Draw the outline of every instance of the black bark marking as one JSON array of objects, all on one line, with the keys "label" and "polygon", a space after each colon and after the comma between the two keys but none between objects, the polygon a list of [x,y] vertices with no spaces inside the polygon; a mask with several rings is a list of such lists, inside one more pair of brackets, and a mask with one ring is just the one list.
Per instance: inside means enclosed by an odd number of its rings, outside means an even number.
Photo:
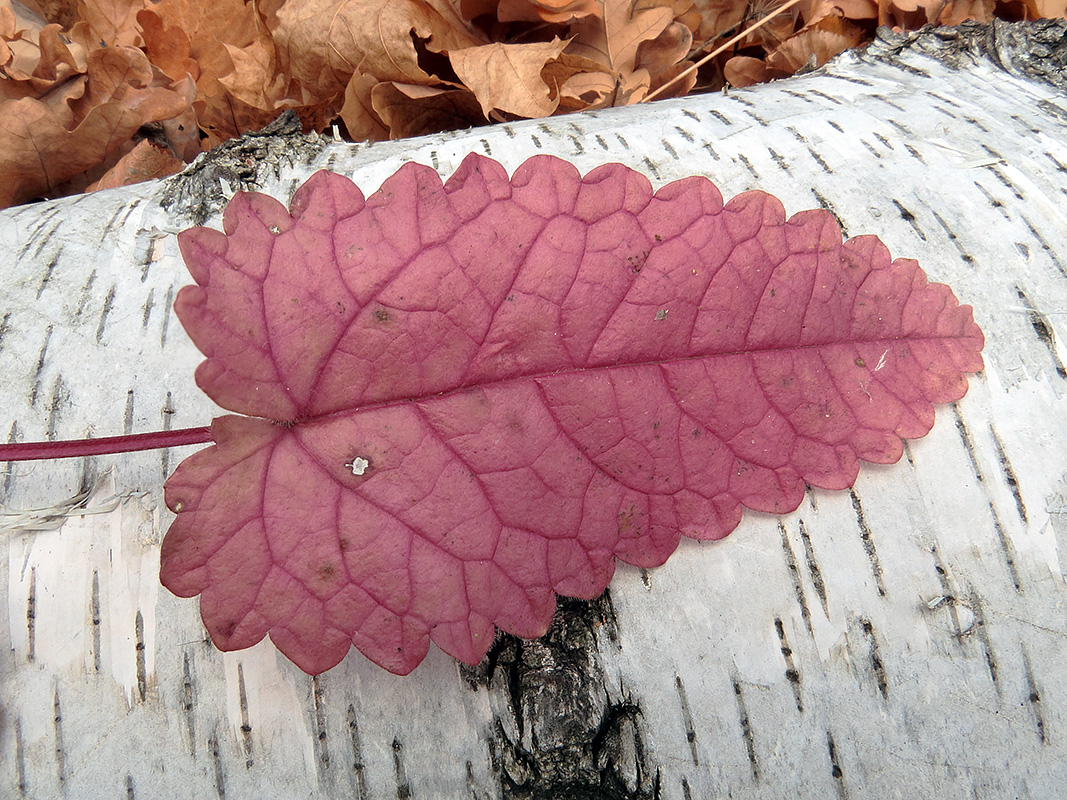
[{"label": "black bark marking", "polygon": [[0,353],[2,353],[5,339],[10,330],[10,322],[11,312],[8,311],[4,313],[2,317],[0,317]]},{"label": "black bark marking", "polygon": [[27,601],[26,619],[27,621],[27,661],[31,662],[35,661],[35,655],[36,613],[36,568],[31,566],[29,590]]},{"label": "black bark marking", "polygon": [[824,612],[825,617],[829,620],[828,600],[824,580],[816,558],[811,540],[803,520],[799,520],[799,530],[805,555],[806,565],[814,588]]},{"label": "black bark marking", "polygon": [[686,735],[686,739],[689,745],[691,756],[694,766],[699,766],[699,758],[696,740],[696,733],[691,711],[683,681],[680,675],[676,674],[675,679],[676,691],[678,695],[682,713],[682,717]]},{"label": "black bark marking", "polygon": [[1003,202],[995,198],[983,185],[976,181],[973,183],[982,193],[985,196],[991,207],[997,209],[1006,220],[1010,221],[1012,219],[1005,209]]},{"label": "black bark marking", "polygon": [[683,128],[679,126],[675,126],[674,129],[685,141],[691,144],[695,143],[695,138],[690,132]]},{"label": "black bark marking", "polygon": [[942,605],[948,607],[952,628],[952,637],[957,646],[962,647],[964,633],[960,622],[958,610],[959,602],[948,571],[936,546],[931,546],[930,551],[934,559],[934,567],[941,589],[941,596],[935,604],[928,604],[931,610]]},{"label": "black bark marking", "polygon": [[652,586],[652,580],[651,573],[648,569],[644,568],[639,568],[639,572],[641,577],[642,582],[646,590],[651,590]]},{"label": "black bark marking", "polygon": [[1018,514],[1024,523],[1028,523],[1028,518],[1017,476],[1005,451],[1001,440],[991,422],[989,428],[992,437],[997,458],[1005,479],[1014,497]]},{"label": "black bark marking", "polygon": [[138,610],[135,616],[135,645],[136,671],[138,695],[141,702],[145,701],[147,693],[147,680],[145,654],[144,623],[142,613]]},{"label": "black bark marking", "polygon": [[986,165],[985,168],[991,172],[998,180],[1004,186],[1019,200],[1025,201],[1025,197],[1011,181],[1004,174],[1000,168],[995,165]]},{"label": "black bark marking", "polygon": [[74,315],[76,319],[81,316],[91,296],[92,289],[97,277],[97,271],[93,269],[82,288],[78,305]]},{"label": "black bark marking", "polygon": [[844,133],[844,130],[842,126],[832,120],[828,120],[827,123],[836,130],[840,133]]},{"label": "black bark marking", "polygon": [[959,241],[957,234],[952,230],[936,210],[930,209],[933,216],[940,226],[944,231],[954,246],[959,252],[963,261],[971,267],[975,267],[975,261],[973,257],[967,253]]},{"label": "black bark marking", "polygon": [[833,205],[816,189],[812,186],[811,190],[812,194],[821,207],[833,216],[844,237],[848,236],[846,225],[836,211]]},{"label": "black bark marking", "polygon": [[861,144],[873,155],[878,159],[882,159],[882,154],[872,145],[864,139],[860,139]]},{"label": "black bark marking", "polygon": [[154,287],[149,292],[143,306],[142,317],[142,330],[146,330],[149,322],[154,305]]},{"label": "black bark marking", "polygon": [[682,112],[683,116],[689,117],[695,121],[700,122],[700,118],[697,114],[692,111],[688,109],[683,109]]},{"label": "black bark marking", "polygon": [[1055,336],[1054,329],[1045,315],[1035,308],[1021,288],[1016,287],[1017,295],[1027,308],[1028,319],[1038,337],[1047,349],[1054,364],[1058,375],[1062,378],[1067,378],[1067,369],[1059,356],[1055,346]]},{"label": "black bark marking", "polygon": [[90,608],[91,636],[91,643],[94,672],[100,673],[101,667],[101,614],[99,580],[98,570],[94,570],[91,585]]},{"label": "black bark marking", "polygon": [[863,86],[870,87],[874,85],[870,82],[859,78],[836,74],[831,75],[822,76],[841,80]]},{"label": "black bark marking", "polygon": [[888,138],[878,133],[873,133],[874,137],[885,146],[888,150],[893,150],[894,148],[892,144]]},{"label": "black bark marking", "polygon": [[807,151],[812,158],[826,174],[833,174],[834,171],[816,151],[812,147],[808,146]]},{"label": "black bark marking", "polygon": [[160,332],[160,349],[164,348],[166,344],[174,295],[174,289],[173,285],[168,288],[162,311],[162,318]]},{"label": "black bark marking", "polygon": [[127,774],[125,783],[126,787],[126,796],[127,800],[135,800],[136,794],[135,796],[134,784],[133,779],[131,774]]},{"label": "black bark marking", "polygon": [[569,138],[574,146],[573,155],[579,155],[584,154],[585,150],[584,146],[581,141],[578,137],[574,135],[570,135]]},{"label": "black bark marking", "polygon": [[505,132],[509,138],[515,138],[516,134],[512,126],[508,125],[503,125],[502,127]]},{"label": "black bark marking", "polygon": [[710,115],[714,117],[718,120],[723,124],[731,127],[734,123],[724,115],[720,112],[715,110],[709,110]]},{"label": "black bark marking", "polygon": [[366,781],[365,768],[357,716],[353,705],[349,704],[347,710],[347,722],[352,750],[351,756],[352,760],[352,768],[356,786],[357,800],[368,800],[369,795]]},{"label": "black bark marking", "polygon": [[542,639],[526,640],[500,633],[486,657],[477,667],[459,670],[472,688],[487,686],[497,710],[489,743],[490,755],[500,781],[500,791],[504,800],[547,800],[562,797],[650,800],[657,795],[658,771],[649,764],[641,728],[641,709],[614,680],[611,692],[601,655],[617,624],[608,594],[591,602],[561,598],[552,625]]},{"label": "black bark marking", "polygon": [[873,534],[866,519],[861,500],[855,488],[850,488],[849,492],[852,505],[856,514],[862,544],[869,561],[879,597],[887,597],[887,590],[884,582],[883,569],[877,551]]},{"label": "black bark marking", "polygon": [[844,782],[844,773],[840,765],[834,739],[831,732],[827,731],[826,738],[831,770],[831,774],[839,800],[847,800],[848,796],[847,789]]},{"label": "black bark marking", "polygon": [[1044,154],[1049,160],[1053,162],[1058,172],[1067,173],[1067,165],[1063,164],[1053,155],[1051,153],[1045,152]]},{"label": "black bark marking", "polygon": [[732,683],[742,736],[750,764],[751,774],[754,781],[759,782],[760,778],[760,768],[755,749],[754,736],[741,685],[737,678],[733,678]]},{"label": "black bark marking", "polygon": [[630,151],[630,147],[626,139],[619,133],[614,133],[615,137],[623,147],[623,148]]},{"label": "black bark marking", "polygon": [[243,672],[243,664],[238,661],[238,696],[241,719],[241,730],[246,769],[250,769],[254,762],[252,752],[253,748],[252,729],[250,721],[245,680]]},{"label": "black bark marking", "polygon": [[805,596],[798,563],[789,541],[788,534],[783,522],[779,519],[778,526],[781,537],[783,551],[785,556],[786,565],[788,569],[792,580],[797,601],[800,606],[802,619],[810,635],[814,636],[810,612]]},{"label": "black bark marking", "polygon": [[406,773],[403,757],[403,746],[398,738],[394,738],[392,745],[397,800],[408,800],[413,797],[412,791]]},{"label": "black bark marking", "polygon": [[46,439],[50,441],[57,439],[57,430],[61,413],[69,398],[69,393],[61,375],[55,378],[47,409],[48,413],[46,427]]},{"label": "black bark marking", "polygon": [[127,435],[132,432],[134,411],[134,390],[130,388],[127,392],[127,397],[124,410],[123,419],[123,434]]},{"label": "black bark marking", "polygon": [[738,159],[753,177],[757,180],[761,180],[759,173],[754,168],[748,159],[744,154],[739,154]]},{"label": "black bark marking", "polygon": [[51,280],[62,253],[63,248],[61,246],[54,254],[46,266],[46,269],[39,283],[36,293],[35,299],[39,300]]},{"label": "black bark marking", "polygon": [[933,91],[926,91],[926,95],[955,108],[963,108],[960,104],[940,94]]},{"label": "black bark marking", "polygon": [[684,800],[693,800],[692,792],[689,784],[686,778],[682,777],[682,783],[681,783],[683,794]]},{"label": "black bark marking", "polygon": [[324,701],[324,691],[320,680],[320,676],[316,675],[312,679],[313,712],[315,731],[314,741],[317,760],[317,766],[321,772],[330,769],[330,758],[328,742],[328,733],[326,715],[326,705]]},{"label": "black bark marking", "polygon": [[185,652],[183,659],[182,696],[181,700],[183,724],[189,745],[190,756],[195,759],[196,749],[195,693],[195,686],[191,671],[189,655]]},{"label": "black bark marking", "polygon": [[431,150],[430,155],[432,168],[435,170],[439,170],[440,163],[438,154],[436,150]]},{"label": "black bark marking", "polygon": [[663,180],[657,168],[650,158],[646,156],[643,161],[643,162],[648,169],[655,178],[657,180]]},{"label": "black bark marking", "polygon": [[107,238],[120,213],[125,209],[120,206],[113,213],[103,228],[99,240],[102,245]]},{"label": "black bark marking", "polygon": [[17,784],[20,796],[27,799],[29,787],[27,780],[26,773],[25,757],[21,723],[21,718],[16,718],[14,725],[15,743],[15,753]]},{"label": "black bark marking", "polygon": [[915,215],[898,200],[894,199],[893,202],[897,209],[902,219],[907,222],[921,239],[923,242],[928,241],[926,236],[919,226]]},{"label": "black bark marking", "polygon": [[888,700],[889,688],[885,669],[880,652],[880,646],[871,621],[864,617],[860,617],[860,625],[868,645],[868,656],[872,670],[874,674],[877,687],[884,700]]},{"label": "black bark marking", "polygon": [[791,173],[790,167],[783,157],[776,151],[772,148],[768,146],[768,152],[779,168],[789,174]]},{"label": "black bark marking", "polygon": [[973,589],[969,588],[968,604],[974,616],[973,628],[982,647],[985,661],[991,680],[998,695],[1001,695],[1002,688],[998,681],[998,664],[984,615],[984,608],[980,597]]},{"label": "black bark marking", "polygon": [[756,104],[740,95],[736,94],[727,95],[728,99],[741,104],[749,108],[753,108],[756,107]]},{"label": "black bark marking", "polygon": [[888,99],[880,93],[871,95],[872,99],[879,101],[891,107],[900,112],[907,113],[906,109]]},{"label": "black bark marking", "polygon": [[116,293],[116,286],[112,285],[106,294],[101,311],[95,335],[96,344],[100,344],[102,341],[108,318],[113,307]]},{"label": "black bark marking", "polygon": [[677,152],[666,139],[662,139],[661,142],[663,149],[669,154],[672,159],[677,160],[680,158]]},{"label": "black bark marking", "polygon": [[911,137],[915,135],[911,130],[892,119],[887,118],[886,121],[900,133],[906,137]]},{"label": "black bark marking", "polygon": [[938,112],[953,120],[958,120],[958,116],[945,109],[935,105],[933,106],[934,110]]},{"label": "black bark marking", "polygon": [[707,141],[702,143],[702,147],[712,156],[713,160],[718,161],[720,160],[720,156],[715,150],[711,143]]},{"label": "black bark marking", "polygon": [[216,731],[213,731],[207,742],[208,750],[211,756],[213,767],[215,786],[217,797],[221,800],[225,800],[226,795],[225,784],[225,776],[218,739]]},{"label": "black bark marking", "polygon": [[842,101],[819,90],[809,89],[807,94],[816,96],[821,98],[836,105],[843,105]]},{"label": "black bark marking", "polygon": [[997,511],[987,492],[984,476],[978,464],[977,457],[972,438],[968,428],[962,417],[957,403],[951,404],[955,419],[956,427],[969,458],[973,471],[987,499],[988,506],[994,527],[1009,574],[1011,580],[1016,591],[1021,593],[1021,582],[1016,563],[1016,556],[1014,547],[1002,524]]},{"label": "black bark marking", "polygon": [[925,165],[926,163],[924,158],[919,151],[915,149],[912,145],[905,143],[905,148],[914,159]]},{"label": "black bark marking", "polygon": [[908,440],[904,440],[902,444],[905,457],[911,467],[915,467],[915,462],[913,456]]},{"label": "black bark marking", "polygon": [[792,648],[789,644],[781,618],[775,616],[774,624],[780,645],[780,649],[786,664],[785,676],[789,683],[794,696],[797,712],[803,713],[804,709],[801,691],[801,675],[796,666]]},{"label": "black bark marking", "polygon": [[607,151],[609,148],[607,144],[601,135],[598,134],[593,137],[597,143],[603,150]]},{"label": "black bark marking", "polygon": [[531,141],[536,149],[540,150],[543,149],[542,143],[537,135],[531,133],[530,137]]},{"label": "black bark marking", "polygon": [[768,123],[765,119],[761,117],[752,111],[747,108],[743,113],[753,119],[756,123],[762,127],[767,127]]},{"label": "black bark marking", "polygon": [[487,139],[483,138],[479,140],[485,152],[486,156],[492,157],[492,151],[489,143]]},{"label": "black bark marking", "polygon": [[1047,241],[1037,230],[1029,218],[1024,213],[1020,217],[1036,240],[1040,244],[1043,251],[1062,275],[1067,278],[1067,270],[1057,257],[1055,249],[1051,247]]},{"label": "black bark marking", "polygon": [[61,793],[66,779],[66,757],[62,726],[63,722],[58,688],[54,689],[53,712],[54,752],[57,778]]},{"label": "black bark marking", "polygon": [[1027,700],[1034,718],[1035,730],[1042,745],[1047,745],[1046,724],[1042,707],[1041,695],[1033,673],[1031,661],[1028,653],[1024,647],[1022,654],[1028,694]]},{"label": "black bark marking", "polygon": [[40,391],[41,381],[43,372],[47,358],[49,345],[53,330],[53,326],[49,325],[46,329],[44,340],[39,351],[32,384],[29,396],[29,403],[31,407],[35,407]]}]

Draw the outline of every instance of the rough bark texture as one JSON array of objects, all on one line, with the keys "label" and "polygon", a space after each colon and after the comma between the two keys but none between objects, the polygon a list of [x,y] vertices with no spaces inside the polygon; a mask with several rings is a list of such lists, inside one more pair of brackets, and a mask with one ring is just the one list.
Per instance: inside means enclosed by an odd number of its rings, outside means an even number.
[{"label": "rough bark texture", "polygon": [[323,166],[349,174],[369,193],[406,159],[428,163],[447,176],[472,149],[515,166],[539,151],[568,158],[584,171],[612,159],[642,170],[658,185],[689,174],[707,174],[729,195],[759,187],[780,196],[790,212],[821,205],[837,215],[848,235],[876,232],[897,256],[917,257],[932,279],[950,283],[987,332],[986,371],[897,466],[868,470],[850,492],[811,492],[798,512],[781,518],[752,514],[724,543],[685,546],[660,570],[620,569],[607,596],[591,603],[562,602],[552,632],[537,642],[501,637],[482,666],[469,671],[436,652],[407,679],[388,675],[353,653],[336,669],[310,680],[263,643],[248,651],[220,655],[206,639],[194,603],[169,596],[157,582],[159,538],[170,519],[162,506],[161,483],[186,451],[8,466],[0,475],[0,503],[31,511],[4,513],[0,580],[7,588],[7,611],[0,626],[0,797],[673,798],[886,798],[917,794],[941,798],[1057,797],[1067,779],[1067,708],[1064,555],[1067,544],[1067,373],[1063,323],[1067,302],[1067,111],[1061,22],[893,35],[809,75],[744,91],[368,146],[328,144],[296,134],[245,136],[168,181],[0,212],[2,420],[10,440],[106,435],[205,424],[215,411],[191,380],[200,357],[173,318],[170,303],[186,277],[171,233],[205,218],[213,225],[228,192],[252,185],[286,200],[308,174]]}]

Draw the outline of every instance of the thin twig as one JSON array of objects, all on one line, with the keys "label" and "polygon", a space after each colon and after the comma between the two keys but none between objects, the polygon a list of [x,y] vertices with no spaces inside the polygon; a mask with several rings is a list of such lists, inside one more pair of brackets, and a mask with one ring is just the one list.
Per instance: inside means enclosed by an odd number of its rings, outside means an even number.
[{"label": "thin twig", "polygon": [[698,61],[694,63],[654,91],[645,96],[640,102],[647,102],[655,98],[684,77],[698,69],[706,63],[770,21],[802,0],[789,0],[787,2],[741,33],[735,36]]}]

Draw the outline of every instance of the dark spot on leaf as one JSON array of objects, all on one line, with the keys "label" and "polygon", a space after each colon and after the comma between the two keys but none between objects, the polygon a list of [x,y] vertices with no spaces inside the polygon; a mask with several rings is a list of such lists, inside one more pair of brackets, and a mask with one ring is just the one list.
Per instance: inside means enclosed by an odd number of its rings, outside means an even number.
[{"label": "dark spot on leaf", "polygon": [[374,312],[375,319],[380,323],[387,323],[392,319],[388,311],[380,308]]},{"label": "dark spot on leaf", "polygon": [[337,570],[335,564],[327,562],[321,565],[318,570],[318,576],[325,581],[330,581],[335,575]]},{"label": "dark spot on leaf", "polygon": [[855,364],[860,367],[865,367],[866,363],[862,357],[857,357],[855,360]]},{"label": "dark spot on leaf", "polygon": [[343,552],[347,551],[351,545],[350,539],[347,537],[340,537],[339,542],[339,549]]}]

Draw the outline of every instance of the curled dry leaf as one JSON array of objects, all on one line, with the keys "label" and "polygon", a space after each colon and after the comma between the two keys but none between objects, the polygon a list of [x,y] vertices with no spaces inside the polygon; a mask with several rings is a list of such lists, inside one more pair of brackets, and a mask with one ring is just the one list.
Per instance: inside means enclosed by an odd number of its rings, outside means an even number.
[{"label": "curled dry leaf", "polygon": [[549,87],[542,77],[542,72],[547,63],[557,59],[569,43],[555,38],[552,42],[534,44],[512,45],[496,43],[466,48],[449,53],[449,59],[460,81],[474,93],[478,100],[485,118],[489,119],[495,110],[514,116],[530,118],[550,116],[559,104],[558,98],[551,97]]},{"label": "curled dry leaf", "polygon": [[617,559],[648,568],[665,562],[683,536],[717,540],[738,525],[743,507],[784,514],[800,504],[806,483],[839,490],[855,481],[860,460],[889,464],[901,458],[903,438],[923,436],[934,422],[933,404],[958,400],[968,388],[965,373],[981,369],[982,333],[946,285],[930,284],[914,260],[893,260],[877,237],[861,236],[845,241],[829,212],[807,210],[787,220],[778,199],[748,191],[725,204],[712,182],[696,176],[653,190],[644,176],[616,163],[580,176],[572,165],[547,155],[528,160],[510,180],[499,163],[471,154],[445,185],[429,167],[406,163],[367,200],[348,178],[320,171],[296,192],[288,210],[264,194],[239,194],[225,210],[223,232],[199,227],[179,234],[180,247],[197,285],[181,289],[174,310],[207,359],[196,371],[197,382],[219,405],[245,416],[222,416],[211,425],[215,444],[185,460],[166,483],[166,503],[177,515],[162,545],[161,581],[179,596],[201,595],[201,614],[214,642],[225,651],[251,646],[268,634],[283,653],[311,674],[331,668],[354,646],[386,669],[403,675],[421,662],[431,641],[464,663],[478,663],[499,629],[527,638],[544,634],[559,594],[590,599],[605,590]]},{"label": "curled dry leaf", "polygon": [[423,135],[439,131],[468,127],[487,122],[481,113],[478,100],[473,93],[465,89],[437,88],[388,82],[375,85],[371,92],[373,108],[378,117],[384,120],[394,138]]},{"label": "curled dry leaf", "polygon": [[128,153],[124,156],[100,179],[87,187],[86,192],[119,187],[137,183],[151,179],[165,177],[179,172],[184,166],[184,162],[172,153],[147,141],[141,141]]}]

